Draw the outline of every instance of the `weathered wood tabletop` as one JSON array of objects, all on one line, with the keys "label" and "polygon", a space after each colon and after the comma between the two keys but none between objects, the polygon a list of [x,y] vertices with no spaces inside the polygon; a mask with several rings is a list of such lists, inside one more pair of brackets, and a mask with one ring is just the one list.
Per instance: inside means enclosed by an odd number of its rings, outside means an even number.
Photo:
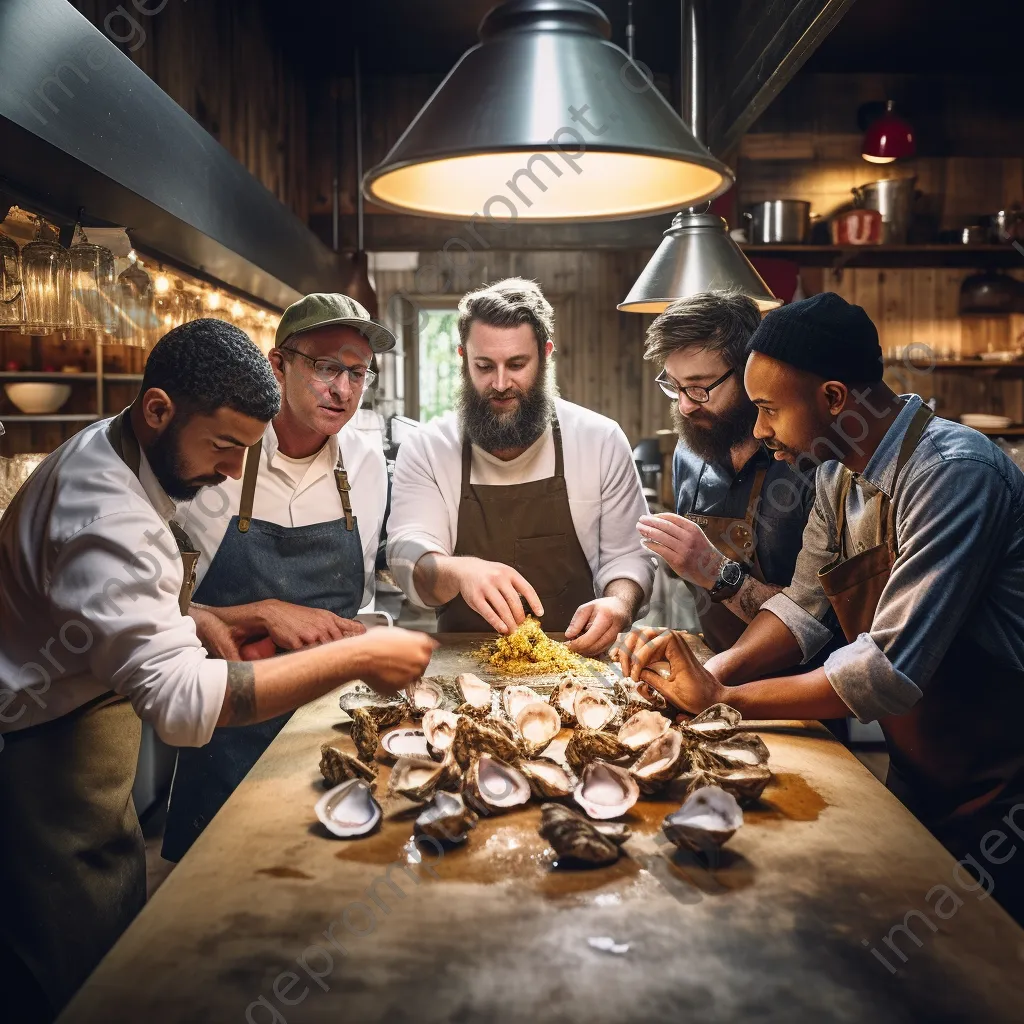
[{"label": "weathered wood tabletop", "polygon": [[[625,818],[635,832],[618,864],[585,872],[553,868],[553,853],[537,833],[539,807],[482,821],[463,847],[442,853],[428,845],[410,848],[411,818],[392,818],[366,840],[329,838],[312,811],[323,786],[318,769],[320,744],[348,737],[334,694],[300,710],[61,1017],[62,1024],[184,1024],[242,1022],[542,1022],[827,1021],[855,1022],[1020,1021],[1024,934],[860,763],[815,722],[756,725],[769,748],[775,778],[713,869],[659,840],[660,818],[678,804],[644,800]],[[465,643],[439,650],[430,671],[464,669]]]}]

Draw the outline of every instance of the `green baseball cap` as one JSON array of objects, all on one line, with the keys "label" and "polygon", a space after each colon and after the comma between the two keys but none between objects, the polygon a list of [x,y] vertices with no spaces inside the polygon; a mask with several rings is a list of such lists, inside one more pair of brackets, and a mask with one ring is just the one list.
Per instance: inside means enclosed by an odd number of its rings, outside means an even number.
[{"label": "green baseball cap", "polygon": [[352,327],[365,337],[374,353],[382,353],[392,350],[396,344],[395,336],[384,326],[375,322],[363,306],[350,297],[339,293],[313,293],[305,296],[288,307],[283,314],[276,332],[275,346],[281,348],[290,337],[326,326],[343,325]]}]

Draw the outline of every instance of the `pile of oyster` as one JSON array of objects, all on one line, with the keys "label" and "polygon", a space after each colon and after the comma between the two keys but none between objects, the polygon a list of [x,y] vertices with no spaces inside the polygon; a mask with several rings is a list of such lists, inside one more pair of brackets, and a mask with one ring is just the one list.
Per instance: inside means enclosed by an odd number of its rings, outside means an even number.
[{"label": "pile of oyster", "polygon": [[[401,699],[385,700],[360,684],[344,690],[339,702],[352,718],[351,733],[356,755],[333,743],[322,746],[320,769],[330,790],[317,804],[317,815],[330,832],[347,837],[365,835],[378,826],[383,812],[374,795],[379,761],[392,765],[384,802],[419,809],[415,831],[449,844],[462,843],[481,815],[496,815],[525,806],[533,797],[545,801],[540,832],[565,863],[605,864],[615,860],[630,831],[617,822],[643,795],[686,800],[662,825],[666,836],[679,847],[705,852],[723,845],[742,823],[742,806],[758,799],[771,777],[767,749],[760,737],[740,731],[740,714],[722,703],[683,723],[674,725],[663,702],[651,703],[626,679],[611,689],[571,676],[562,677],[547,697],[525,684],[495,688],[469,672],[456,677],[425,677],[409,688]],[[574,730],[565,745],[557,739],[563,727]],[[402,726],[406,718],[419,719],[418,728]]]}]

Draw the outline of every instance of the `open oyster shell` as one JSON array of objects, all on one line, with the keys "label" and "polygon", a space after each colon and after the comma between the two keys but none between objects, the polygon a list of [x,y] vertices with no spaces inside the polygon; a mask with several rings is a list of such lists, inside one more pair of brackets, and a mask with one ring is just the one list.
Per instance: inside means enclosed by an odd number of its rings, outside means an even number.
[{"label": "open oyster shell", "polygon": [[476,826],[479,817],[466,806],[460,794],[445,792],[437,792],[431,802],[417,817],[414,824],[414,833],[432,838],[445,845],[453,845],[461,843],[467,838],[468,832]]},{"label": "open oyster shell", "polygon": [[355,707],[349,712],[352,719],[350,735],[360,760],[367,762],[372,760],[376,752],[379,739],[379,730],[376,719],[369,707]]},{"label": "open oyster shell", "polygon": [[595,825],[571,809],[558,804],[546,803],[541,808],[542,816],[539,833],[553,848],[560,863],[599,866],[614,863],[620,857],[620,844],[610,837],[602,834]]},{"label": "open oyster shell", "polygon": [[524,685],[513,684],[505,687],[501,693],[502,708],[510,722],[515,722],[520,712],[526,705],[543,701],[542,697],[531,687]]},{"label": "open oyster shell", "polygon": [[669,729],[661,736],[649,744],[630,769],[630,773],[643,793],[650,795],[658,791],[689,767],[690,757],[685,747],[681,733],[676,729]]},{"label": "open oyster shell", "polygon": [[560,715],[562,725],[568,727],[576,725],[575,706],[576,695],[587,688],[586,684],[572,676],[563,676],[555,686],[550,695],[549,702]]},{"label": "open oyster shell", "polygon": [[520,761],[518,768],[527,779],[534,794],[539,798],[554,799],[569,797],[578,782],[565,767],[553,760],[546,758]]},{"label": "open oyster shell", "polygon": [[415,718],[420,718],[427,710],[443,708],[447,705],[447,699],[440,683],[431,677],[424,677],[406,686],[405,692],[409,708],[409,713]]},{"label": "open oyster shell", "polygon": [[459,719],[451,747],[455,760],[464,771],[468,769],[476,755],[485,753],[490,754],[504,761],[514,762],[519,760],[521,753],[518,741],[512,738],[501,729],[489,727],[488,720],[481,722],[465,716]]},{"label": "open oyster shell", "polygon": [[637,753],[643,750],[654,741],[668,732],[671,727],[669,719],[655,711],[641,710],[633,714],[620,728],[618,732],[618,740],[632,752]]},{"label": "open oyster shell", "polygon": [[577,727],[565,748],[565,758],[569,766],[578,774],[589,764],[598,759],[609,761],[617,760],[629,754],[628,748],[624,747],[613,733],[586,729]]},{"label": "open oyster shell", "polygon": [[750,733],[741,733],[725,740],[701,743],[695,752],[694,759],[697,763],[704,762],[706,767],[742,768],[767,763],[770,755],[767,747],[758,735]]},{"label": "open oyster shell", "polygon": [[637,682],[628,678],[615,680],[614,688],[616,700],[623,708],[623,716],[627,719],[640,710],[664,710],[668,707],[666,700],[660,693],[653,691],[650,699],[639,692]]},{"label": "open oyster shell", "polygon": [[667,838],[680,848],[706,853],[717,849],[730,839],[743,823],[743,814],[735,797],[714,785],[695,790],[678,810],[667,816],[663,822],[663,831]]},{"label": "open oyster shell", "polygon": [[474,810],[486,815],[501,813],[526,804],[531,796],[531,789],[526,777],[510,764],[489,754],[485,753],[474,759],[466,773],[463,785],[463,797]]},{"label": "open oyster shell", "polygon": [[632,835],[632,831],[626,823],[613,821],[604,820],[602,821],[593,821],[589,823],[602,835],[609,839],[617,845],[622,846]]},{"label": "open oyster shell", "polygon": [[637,783],[625,769],[600,761],[595,761],[585,767],[573,795],[575,800],[591,818],[604,819],[619,817],[630,809],[640,797]]},{"label": "open oyster shell", "polygon": [[438,788],[445,771],[445,766],[432,760],[414,757],[400,757],[392,769],[388,787],[388,797],[400,795],[414,802],[423,803],[430,799]]},{"label": "open oyster shell", "polygon": [[437,760],[443,759],[446,751],[450,748],[453,741],[459,717],[453,712],[441,709],[432,709],[424,714],[421,724],[430,754]]},{"label": "open oyster shell", "polygon": [[365,835],[374,829],[381,820],[382,809],[373,797],[369,783],[363,779],[358,778],[349,780],[330,790],[315,804],[315,813],[323,825],[336,836],[347,838]]},{"label": "open oyster shell", "polygon": [[392,764],[402,757],[416,758],[428,760],[432,760],[425,733],[422,729],[406,728],[391,729],[380,737],[375,753],[377,758],[386,763]]},{"label": "open oyster shell", "polygon": [[681,787],[686,795],[706,786],[717,786],[734,796],[741,806],[746,806],[758,800],[772,777],[772,772],[766,764],[730,769],[725,768],[707,770],[694,769],[678,776],[673,788]]},{"label": "open oyster shell", "polygon": [[741,721],[741,713],[722,702],[709,707],[686,723],[683,727],[703,741],[714,741],[727,739],[736,733]]},{"label": "open oyster shell", "polygon": [[376,783],[377,767],[371,762],[365,763],[355,756],[333,744],[324,744],[321,748],[320,770],[327,786],[336,787],[345,781],[355,778],[362,778],[372,785]]},{"label": "open oyster shell", "polygon": [[619,708],[604,695],[590,688],[585,688],[576,694],[574,701],[574,713],[579,727],[595,731],[603,729],[611,725],[616,719],[619,714]]},{"label": "open oyster shell", "polygon": [[557,711],[548,703],[539,700],[521,705],[515,720],[515,724],[519,732],[523,752],[528,756],[535,756],[545,749],[552,740],[557,737],[561,729],[561,719]]},{"label": "open oyster shell", "polygon": [[456,687],[462,699],[463,703],[458,710],[462,713],[483,717],[491,713],[492,705],[492,688],[488,683],[472,673],[463,673],[456,678]]}]

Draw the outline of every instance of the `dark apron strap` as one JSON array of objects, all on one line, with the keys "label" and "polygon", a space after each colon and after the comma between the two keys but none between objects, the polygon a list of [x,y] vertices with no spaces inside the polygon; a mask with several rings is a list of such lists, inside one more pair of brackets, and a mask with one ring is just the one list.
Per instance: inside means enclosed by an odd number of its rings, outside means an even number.
[{"label": "dark apron strap", "polygon": [[898,541],[895,523],[896,506],[895,499],[899,477],[918,445],[928,424],[935,414],[927,405],[922,404],[913,417],[902,442],[898,457],[892,484],[893,500],[886,498],[886,522],[887,534],[886,539],[894,559],[898,553]]}]

